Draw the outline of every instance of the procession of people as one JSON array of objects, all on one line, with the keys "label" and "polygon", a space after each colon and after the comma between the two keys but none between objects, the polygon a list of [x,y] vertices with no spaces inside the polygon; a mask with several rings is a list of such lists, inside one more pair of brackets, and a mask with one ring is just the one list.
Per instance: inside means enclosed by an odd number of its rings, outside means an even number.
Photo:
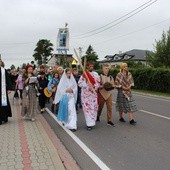
[{"label": "procession of people", "polygon": [[100,122],[104,104],[106,104],[106,115],[107,125],[114,127],[115,125],[113,117],[113,103],[112,105],[113,90],[117,90],[116,110],[119,114],[119,122],[126,122],[123,115],[128,113],[130,125],[135,125],[136,121],[134,120],[133,113],[137,111],[137,108],[131,90],[134,85],[132,74],[128,70],[128,66],[125,62],[120,65],[120,71],[115,78],[111,75],[109,65],[105,64],[102,67],[102,73],[99,75],[94,69],[95,61],[87,61],[85,71],[84,69],[81,75],[77,67],[63,69],[63,66],[58,66],[55,70],[47,68],[41,65],[37,68],[31,64],[27,64],[26,68],[22,69],[20,68],[16,74],[16,70],[9,72],[5,71],[4,64],[0,59],[0,77],[1,81],[0,86],[0,124],[8,122],[8,117],[11,117],[12,115],[8,94],[12,91],[15,93],[21,93],[17,96],[13,96],[21,99],[21,114],[24,119],[35,121],[39,113],[43,114],[45,112],[46,104],[51,102],[51,112],[55,114],[57,119],[62,122],[64,126],[72,131],[76,131],[78,129],[77,125],[79,109],[82,109],[85,119],[86,129],[90,131],[95,127],[96,123]]}]

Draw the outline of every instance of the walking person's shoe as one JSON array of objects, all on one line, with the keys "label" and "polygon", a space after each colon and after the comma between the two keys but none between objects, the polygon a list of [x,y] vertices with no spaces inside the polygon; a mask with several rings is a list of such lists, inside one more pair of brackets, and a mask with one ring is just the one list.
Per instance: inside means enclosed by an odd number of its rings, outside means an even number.
[{"label": "walking person's shoe", "polygon": [[131,121],[128,122],[132,125],[134,125],[138,122],[134,121],[134,120],[133,118]]},{"label": "walking person's shoe", "polygon": [[87,130],[90,131],[92,130],[92,126],[87,126]]},{"label": "walking person's shoe", "polygon": [[31,121],[34,122],[35,120],[35,118],[32,118]]},{"label": "walking person's shoe", "polygon": [[120,118],[119,121],[122,122],[127,122],[123,119],[125,118]]},{"label": "walking person's shoe", "polygon": [[45,110],[45,108],[42,108],[41,111],[42,114]]},{"label": "walking person's shoe", "polygon": [[113,126],[115,126],[113,122],[112,121],[108,121],[107,124],[108,125],[115,127]]},{"label": "walking person's shoe", "polygon": [[70,131],[75,132],[76,132],[76,129],[70,129]]}]

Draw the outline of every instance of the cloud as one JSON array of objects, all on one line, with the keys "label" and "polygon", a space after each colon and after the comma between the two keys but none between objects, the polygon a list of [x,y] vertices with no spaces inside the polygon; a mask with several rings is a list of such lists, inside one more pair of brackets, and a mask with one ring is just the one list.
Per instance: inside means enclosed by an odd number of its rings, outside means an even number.
[{"label": "cloud", "polygon": [[136,48],[152,50],[155,40],[160,38],[163,30],[167,31],[170,25],[168,20],[156,26],[140,31],[136,31],[149,26],[158,23],[170,17],[169,12],[170,0],[159,0],[154,4],[145,10],[120,24],[100,34],[82,39],[73,39],[74,36],[85,33],[90,30],[98,28],[124,15],[147,1],[148,0],[143,0],[139,1],[135,0],[11,0],[0,0],[0,9],[1,13],[0,18],[0,52],[5,61],[7,68],[15,62],[16,65],[21,64],[26,61],[33,60],[32,55],[34,52],[35,46],[39,39],[49,39],[56,47],[56,39],[59,28],[64,26],[65,22],[68,22],[70,31],[70,54],[73,48],[82,47],[84,53],[90,43],[99,56],[100,59],[103,59],[105,55],[117,53],[119,51],[124,51]]}]

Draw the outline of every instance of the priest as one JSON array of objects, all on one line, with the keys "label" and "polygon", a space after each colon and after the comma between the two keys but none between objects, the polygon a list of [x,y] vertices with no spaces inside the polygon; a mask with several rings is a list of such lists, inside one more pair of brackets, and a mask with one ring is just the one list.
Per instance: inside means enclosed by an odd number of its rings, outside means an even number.
[{"label": "priest", "polygon": [[11,107],[9,102],[8,95],[9,94],[12,87],[10,78],[8,73],[4,68],[4,64],[2,60],[1,59],[1,55],[0,57],[0,124],[1,126],[2,122],[7,123],[8,121],[8,117],[12,117]]}]

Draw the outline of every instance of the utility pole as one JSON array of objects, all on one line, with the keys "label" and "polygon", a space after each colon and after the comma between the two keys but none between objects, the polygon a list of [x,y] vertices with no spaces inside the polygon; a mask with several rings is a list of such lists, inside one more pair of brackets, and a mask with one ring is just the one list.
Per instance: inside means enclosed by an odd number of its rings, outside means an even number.
[{"label": "utility pole", "polygon": [[79,55],[81,59],[82,57],[82,51],[83,47],[79,47],[78,49],[79,51]]}]

